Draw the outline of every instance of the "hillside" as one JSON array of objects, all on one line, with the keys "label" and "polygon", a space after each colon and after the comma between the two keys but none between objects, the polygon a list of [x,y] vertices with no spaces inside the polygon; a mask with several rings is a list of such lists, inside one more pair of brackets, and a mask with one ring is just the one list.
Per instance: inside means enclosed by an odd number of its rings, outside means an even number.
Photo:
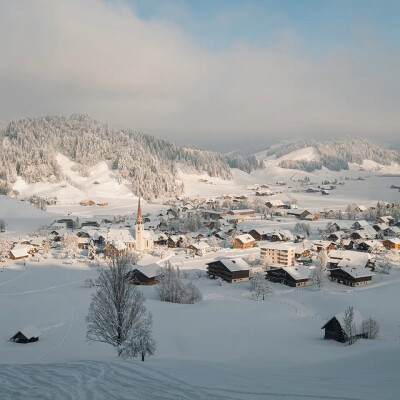
[{"label": "hillside", "polygon": [[400,161],[400,156],[398,152],[394,150],[390,150],[377,145],[365,139],[348,137],[343,139],[329,139],[325,140],[317,139],[310,139],[276,145],[265,151],[255,154],[260,159],[272,159],[282,168],[298,169],[310,172],[325,167],[331,170],[336,171],[345,170],[349,169],[349,163],[354,164],[363,165],[364,161],[368,160],[383,166],[388,166]]},{"label": "hillside", "polygon": [[183,187],[177,180],[177,165],[192,172],[205,173],[212,177],[227,179],[232,177],[230,168],[234,167],[249,172],[260,165],[255,157],[234,157],[197,149],[179,146],[140,132],[114,129],[108,125],[97,121],[85,115],[74,115],[66,117],[49,117],[27,118],[10,122],[4,132],[0,132],[0,194],[17,194],[18,181],[20,186],[24,183],[28,185],[39,183],[57,183],[66,182],[77,189],[82,190],[82,180],[65,173],[57,158],[59,154],[74,162],[73,171],[81,177],[89,177],[91,168],[100,163],[107,163],[118,184],[127,187],[134,194],[148,199],[174,196],[183,193]]}]

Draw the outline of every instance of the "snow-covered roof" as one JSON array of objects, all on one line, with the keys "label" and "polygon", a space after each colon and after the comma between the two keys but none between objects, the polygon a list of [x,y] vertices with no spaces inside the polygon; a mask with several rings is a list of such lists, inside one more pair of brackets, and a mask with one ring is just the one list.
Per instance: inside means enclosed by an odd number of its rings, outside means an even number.
[{"label": "snow-covered roof", "polygon": [[239,240],[240,241],[244,244],[253,242],[255,239],[249,234],[243,234],[235,237],[235,240]]},{"label": "snow-covered roof", "polygon": [[232,272],[237,271],[246,270],[250,270],[250,266],[249,265],[246,261],[241,258],[237,257],[239,258],[223,258],[219,260],[228,270]]},{"label": "snow-covered roof", "polygon": [[157,276],[160,272],[161,268],[159,264],[154,263],[152,264],[141,266],[135,266],[135,268],[149,278],[152,278]]},{"label": "snow-covered roof", "polygon": [[198,243],[193,243],[191,246],[195,248],[197,250],[201,250],[206,249],[210,247],[207,243],[203,242],[196,242]]},{"label": "snow-covered roof", "polygon": [[263,244],[261,247],[261,249],[277,250],[281,250],[286,251],[295,250],[298,246],[297,244],[293,243],[284,243],[270,242],[272,243]]},{"label": "snow-covered roof", "polygon": [[33,325],[30,325],[26,327],[20,330],[20,331],[28,340],[32,338],[36,338],[40,336],[42,332]]},{"label": "snow-covered roof", "polygon": [[[362,330],[363,318],[361,314],[358,309],[353,309],[353,321],[355,326],[356,334],[356,335],[363,334]],[[334,318],[338,321],[342,328],[343,330],[344,326],[344,323],[345,313],[339,313],[334,316]],[[325,327],[332,319],[331,319],[321,328],[324,329]]]},{"label": "snow-covered roof", "polygon": [[354,278],[369,277],[375,275],[368,269],[369,268],[344,266],[345,267],[341,267],[342,270],[346,272],[351,276]]},{"label": "snow-covered roof", "polygon": [[31,246],[27,245],[29,246],[23,246],[15,248],[14,248],[10,251],[14,258],[17,258],[29,256],[29,253],[28,253],[31,247]]},{"label": "snow-covered roof", "polygon": [[41,246],[43,242],[46,238],[43,236],[38,236],[40,237],[35,237],[30,239],[30,243],[35,246]]},{"label": "snow-covered roof", "polygon": [[394,244],[400,244],[400,238],[389,238],[391,239],[386,239],[386,241],[388,241]]},{"label": "snow-covered roof", "polygon": [[339,267],[347,267],[345,266],[355,267],[359,266],[361,267],[365,267],[371,258],[371,254],[357,251],[345,250],[332,250],[329,254],[328,262],[337,263]]},{"label": "snow-covered roof", "polygon": [[288,273],[293,279],[298,280],[309,279],[310,275],[310,271],[309,267],[297,265],[295,266],[285,267],[281,267],[284,271]]},{"label": "snow-covered roof", "polygon": [[110,228],[107,234],[107,238],[106,239],[108,242],[121,241],[125,243],[134,243],[135,241],[132,235],[128,229],[118,229]]},{"label": "snow-covered roof", "polygon": [[267,202],[273,206],[283,206],[284,204],[285,203],[281,200],[270,200]]}]

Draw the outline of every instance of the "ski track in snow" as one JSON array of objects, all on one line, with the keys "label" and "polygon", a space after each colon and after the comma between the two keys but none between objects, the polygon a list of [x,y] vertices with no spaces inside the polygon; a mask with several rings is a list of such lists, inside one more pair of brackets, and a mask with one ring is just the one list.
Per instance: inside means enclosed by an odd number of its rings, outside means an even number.
[{"label": "ski track in snow", "polygon": [[84,279],[82,279],[68,283],[63,284],[49,287],[40,289],[22,292],[14,293],[0,293],[0,296],[12,296],[28,294],[36,293],[59,288],[76,284],[84,281]]},{"label": "ski track in snow", "polygon": [[[234,400],[251,399],[255,400],[283,398],[292,399],[303,399],[360,400],[362,397],[328,395],[309,393],[302,388],[290,393],[278,389],[267,391],[260,391],[238,390],[228,387],[217,387],[193,385],[184,380],[137,362],[106,363],[91,361],[83,361],[64,364],[41,364],[39,369],[35,364],[19,365],[0,365],[0,399],[5,400],[60,400],[93,399],[100,400],[104,399],[133,400],[186,400]],[[285,381],[286,377],[277,377]]]},{"label": "ski track in snow", "polygon": [[7,281],[0,283],[0,286],[3,286],[11,282],[19,279],[23,277],[23,276],[29,271],[25,268],[24,272],[17,276]]}]

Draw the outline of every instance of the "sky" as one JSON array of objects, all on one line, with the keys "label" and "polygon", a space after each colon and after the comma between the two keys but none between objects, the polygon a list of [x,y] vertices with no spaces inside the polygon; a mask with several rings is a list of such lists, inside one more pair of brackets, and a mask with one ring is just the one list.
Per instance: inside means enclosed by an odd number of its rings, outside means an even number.
[{"label": "sky", "polygon": [[355,135],[389,141],[400,136],[400,1],[339,0],[100,0],[0,0],[0,121],[6,121],[27,116],[58,115],[85,113],[116,127],[140,130],[179,143],[196,145],[221,151],[267,143],[294,137],[336,137],[344,135]]}]

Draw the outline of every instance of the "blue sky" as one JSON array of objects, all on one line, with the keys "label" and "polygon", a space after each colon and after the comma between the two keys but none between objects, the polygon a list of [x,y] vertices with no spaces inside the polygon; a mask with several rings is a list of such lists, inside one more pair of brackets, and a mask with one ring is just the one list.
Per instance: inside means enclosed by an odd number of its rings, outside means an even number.
[{"label": "blue sky", "polygon": [[272,46],[283,37],[296,38],[296,45],[303,50],[309,52],[323,52],[332,48],[346,46],[355,47],[371,34],[377,39],[400,48],[400,1],[385,0],[219,0],[122,0],[143,20],[159,20],[177,25],[197,44],[210,50],[219,51],[226,50],[242,42],[256,46]]}]

